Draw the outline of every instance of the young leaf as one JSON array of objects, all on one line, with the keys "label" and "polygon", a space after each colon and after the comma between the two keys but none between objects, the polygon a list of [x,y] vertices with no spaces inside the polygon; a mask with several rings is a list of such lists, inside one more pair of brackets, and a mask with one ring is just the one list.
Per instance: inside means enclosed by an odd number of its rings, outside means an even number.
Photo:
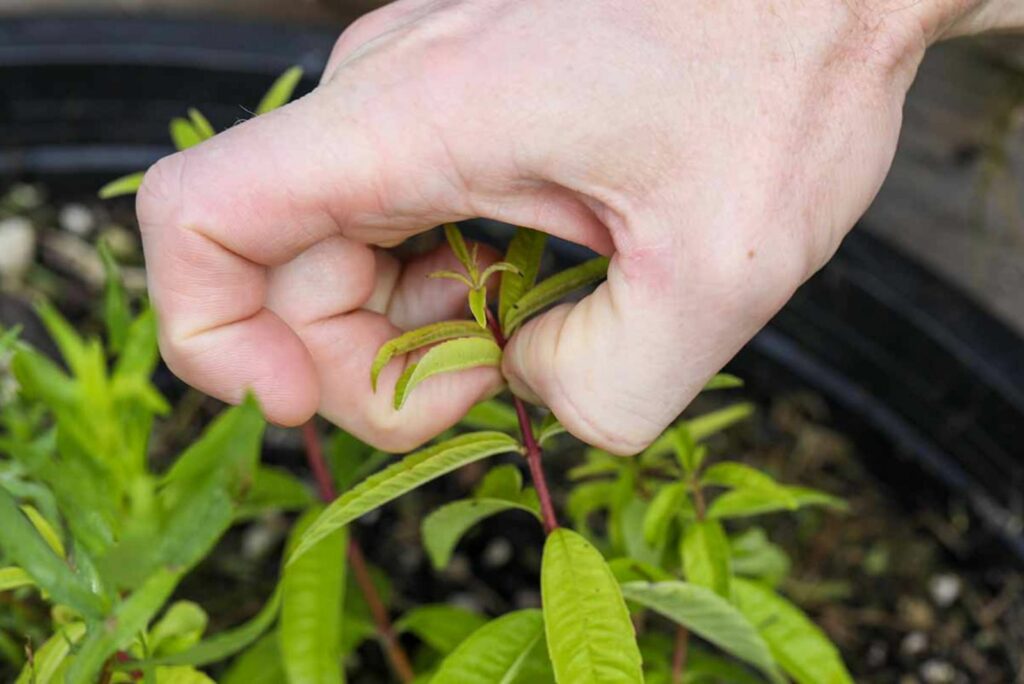
[{"label": "young leaf", "polygon": [[600,553],[580,535],[561,527],[549,535],[544,548],[541,572],[541,590],[547,644],[557,681],[561,684],[585,682],[589,684],[643,682],[641,658],[630,617],[616,580]]},{"label": "young leaf", "polygon": [[700,469],[708,451],[701,446],[697,445],[687,425],[683,423],[672,429],[673,445],[678,464],[687,475],[692,475]]},{"label": "young leaf", "polygon": [[471,290],[476,287],[473,281],[470,280],[466,275],[450,270],[445,269],[429,273],[427,277],[434,279],[446,279],[455,281],[461,283]]},{"label": "young leaf", "polygon": [[462,435],[413,453],[398,462],[371,476],[345,493],[329,505],[306,532],[288,562],[292,563],[328,534],[366,513],[425,483],[467,464],[498,454],[521,450],[518,442],[509,436],[495,432],[480,432]]},{"label": "young leaf", "polygon": [[500,261],[492,264],[485,269],[480,276],[479,283],[481,286],[485,286],[490,278],[497,273],[519,273],[519,268],[506,261]]},{"label": "young leaf", "polygon": [[189,108],[188,111],[189,118],[195,131],[199,136],[201,140],[205,140],[211,138],[215,135],[215,130],[206,117],[196,108]]},{"label": "young leaf", "polygon": [[469,291],[468,296],[469,306],[472,314],[479,327],[483,329],[487,329],[487,292],[485,287],[475,287]]},{"label": "young leaf", "polygon": [[718,486],[732,488],[739,488],[760,489],[768,491],[779,491],[781,498],[792,498],[795,505],[795,499],[784,492],[784,487],[766,473],[745,464],[731,461],[717,463],[708,467],[701,477],[701,484],[705,486]]},{"label": "young leaf", "polygon": [[484,339],[493,339],[490,333],[471,321],[457,320],[434,323],[408,332],[385,343],[378,351],[371,368],[371,385],[376,391],[377,380],[382,369],[395,357],[435,343],[459,338],[472,337]]},{"label": "young leaf", "polygon": [[803,506],[822,505],[838,510],[844,510],[846,506],[842,500],[824,493],[805,488],[780,485],[774,489],[754,488],[733,489],[717,497],[708,508],[707,517],[715,519],[728,519],[754,516],[784,510],[795,510]]},{"label": "young leaf", "polygon": [[208,614],[197,604],[190,601],[177,601],[169,607],[149,632],[147,640],[148,652],[154,655],[162,655],[180,652],[195,645],[200,640],[208,622]]},{"label": "young leaf", "polygon": [[394,401],[394,406],[397,411],[403,406],[410,392],[423,381],[435,375],[473,368],[484,367],[498,367],[501,362],[502,350],[493,339],[474,337],[449,340],[433,347],[416,363],[409,365],[396,383]]},{"label": "young leaf", "polygon": [[286,104],[291,99],[294,91],[303,76],[303,69],[298,66],[293,66],[281,74],[270,87],[254,111],[258,115],[264,114]]},{"label": "young leaf", "polygon": [[163,568],[154,574],[136,591],[116,606],[110,616],[87,634],[67,671],[66,684],[91,684],[96,681],[107,659],[119,649],[126,647],[145,627],[171,594],[180,579],[180,573]]},{"label": "young leaf", "polygon": [[754,407],[752,403],[739,403],[697,417],[685,422],[694,441],[699,442],[749,417],[753,413]]},{"label": "young leaf", "polygon": [[730,551],[727,537],[720,523],[714,520],[695,521],[685,527],[681,549],[684,574],[689,583],[708,588],[727,599],[730,595]]},{"label": "young leaf", "polygon": [[[476,630],[445,658],[437,672],[431,680],[431,684],[510,684],[518,679],[528,660],[542,642],[544,622],[541,612],[537,610],[522,610],[507,614],[488,623]],[[536,677],[529,680],[531,684],[544,684],[545,679]]]},{"label": "young leaf", "polygon": [[35,583],[30,576],[21,569],[16,567],[2,567],[0,570],[0,592],[16,589],[28,586],[34,586]]},{"label": "young leaf", "polygon": [[657,548],[661,548],[667,543],[670,526],[673,520],[677,519],[688,502],[687,487],[684,482],[674,482],[663,486],[658,490],[646,512],[643,523],[643,535],[647,543]]},{"label": "young leaf", "polygon": [[539,270],[547,236],[542,232],[520,227],[510,242],[504,259],[519,271],[506,271],[502,275],[499,293],[499,320],[504,322],[508,311],[521,297],[525,292],[534,286]]},{"label": "young leaf", "polygon": [[192,123],[188,120],[180,117],[177,117],[171,120],[169,128],[170,134],[175,147],[179,152],[199,144],[203,140],[200,134],[194,127]]},{"label": "young leaf", "polygon": [[486,498],[456,501],[442,506],[431,513],[423,520],[421,532],[425,549],[434,567],[440,569],[446,567],[457,544],[467,531],[482,520],[501,512],[516,509],[530,513],[539,519],[538,513],[527,506],[502,499],[493,499]]},{"label": "young leaf", "polygon": [[487,472],[473,491],[473,498],[480,499],[499,499],[517,503],[520,502],[523,484],[522,473],[515,464],[508,463],[493,467]]},{"label": "young leaf", "polygon": [[98,195],[100,199],[109,199],[115,197],[126,195],[135,194],[138,190],[142,183],[145,172],[138,172],[126,175],[107,183],[99,190]]},{"label": "young leaf", "polygon": [[108,349],[115,354],[122,350],[132,319],[127,298],[121,280],[120,270],[106,242],[101,240],[97,246],[105,272],[105,285],[103,307],[103,316],[107,334]]},{"label": "young leaf", "polygon": [[461,424],[472,428],[501,431],[510,431],[518,429],[518,417],[511,405],[501,401],[491,399],[479,403],[473,406],[462,419]]},{"label": "young leaf", "polygon": [[394,625],[396,631],[400,633],[408,632],[413,634],[441,655],[447,655],[457,648],[467,637],[487,622],[486,618],[476,613],[457,606],[444,604],[429,604],[415,607],[406,613]]},{"label": "young leaf", "polygon": [[[289,682],[315,682],[319,684],[340,684],[344,679],[337,651],[341,636],[346,567],[345,554],[348,541],[347,528],[342,526],[323,538],[300,559],[285,568],[282,581],[282,598],[278,642]],[[289,544],[294,546],[322,509],[314,507],[295,524]]]},{"label": "young leaf", "polygon": [[85,578],[75,573],[63,559],[57,555],[36,529],[4,487],[0,486],[0,547],[7,558],[13,561],[27,573],[41,589],[47,592],[58,602],[66,604],[88,618],[97,619],[106,612],[106,602],[93,592]]},{"label": "young leaf", "polygon": [[505,335],[509,336],[532,315],[555,303],[573,291],[601,280],[606,276],[609,260],[604,257],[598,257],[549,277],[522,295],[517,302],[510,306],[502,323]]},{"label": "young leaf", "polygon": [[54,552],[61,558],[66,558],[66,553],[65,548],[60,535],[44,517],[33,506],[27,505],[22,505],[21,508],[23,512],[29,519],[32,524]]},{"label": "young leaf", "polygon": [[731,555],[733,572],[738,575],[754,578],[773,586],[778,585],[790,571],[790,559],[783,549],[769,540],[764,530],[760,528],[752,528],[730,538]]},{"label": "young leaf", "polygon": [[63,684],[64,679],[58,677],[67,658],[85,634],[86,630],[85,624],[80,622],[72,622],[61,627],[34,653],[31,661],[24,666],[15,684]]},{"label": "young leaf", "polygon": [[458,260],[465,268],[470,277],[470,281],[475,281],[476,269],[476,264],[467,247],[460,230],[455,224],[449,223],[443,226],[445,236],[454,254]]},{"label": "young leaf", "polygon": [[796,607],[770,589],[755,582],[736,578],[734,584],[736,606],[757,629],[770,649],[775,661],[799,684],[852,684],[853,680],[844,665],[837,649],[820,629],[816,626]]},{"label": "young leaf", "polygon": [[543,420],[537,435],[537,443],[542,446],[547,442],[557,436],[566,432],[565,428],[557,419],[553,413],[548,413]]},{"label": "young leaf", "polygon": [[783,682],[774,664],[774,659],[767,643],[742,613],[725,599],[706,588],[678,581],[664,581],[659,583],[633,582],[622,585],[622,592],[627,600],[651,609],[682,626],[725,651],[763,671],[773,682]]},{"label": "young leaf", "polygon": [[709,391],[731,389],[743,387],[744,383],[742,379],[733,375],[725,373],[719,373],[712,377],[704,387],[702,391]]}]

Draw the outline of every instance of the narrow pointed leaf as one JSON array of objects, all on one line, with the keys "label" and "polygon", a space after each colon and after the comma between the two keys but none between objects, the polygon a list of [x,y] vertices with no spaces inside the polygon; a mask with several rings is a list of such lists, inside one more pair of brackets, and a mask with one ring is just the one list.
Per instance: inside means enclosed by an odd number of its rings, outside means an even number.
[{"label": "narrow pointed leaf", "polygon": [[631,582],[623,585],[622,589],[625,599],[653,610],[734,656],[758,668],[774,681],[781,682],[769,646],[755,628],[742,613],[728,601],[707,588],[679,581],[664,581],[655,583],[641,582]]},{"label": "narrow pointed leaf", "polygon": [[725,373],[719,373],[712,377],[704,387],[702,391],[709,391],[729,389],[739,388],[744,386],[744,381],[737,376]]},{"label": "narrow pointed leaf", "polygon": [[632,623],[617,581],[600,553],[580,535],[561,527],[550,534],[544,548],[541,573],[542,602],[547,644],[557,681],[561,684],[587,683],[592,684],[643,682],[641,659]]},{"label": "narrow pointed leaf", "polygon": [[469,291],[468,298],[470,309],[473,316],[480,328],[487,329],[487,320],[486,316],[487,310],[487,293],[485,288],[481,287],[479,288],[474,288]]},{"label": "narrow pointed leaf", "polygon": [[734,489],[717,497],[708,508],[707,517],[717,519],[726,519],[747,517],[780,511],[793,510],[806,506],[820,505],[843,511],[846,506],[842,500],[824,493],[802,487],[780,486],[775,489],[750,488]]},{"label": "narrow pointed leaf", "polygon": [[49,593],[56,601],[70,606],[86,617],[96,619],[105,613],[107,603],[93,592],[85,578],[75,573],[62,557],[57,555],[35,528],[5,488],[0,485],[0,546],[6,557],[23,569],[41,588]]},{"label": "narrow pointed leaf", "polygon": [[486,623],[487,619],[479,614],[457,606],[444,604],[429,604],[416,607],[407,612],[393,625],[398,633],[411,633],[442,655],[447,655],[457,648],[465,639]]},{"label": "narrow pointed leaf", "polygon": [[679,516],[688,500],[686,483],[681,482],[674,482],[661,487],[652,500],[646,512],[643,523],[643,534],[647,543],[657,548],[663,547],[666,543],[671,523]]},{"label": "narrow pointed leaf", "polygon": [[520,227],[510,242],[504,259],[519,271],[506,271],[502,275],[499,293],[499,320],[504,321],[508,311],[521,297],[525,292],[533,287],[537,278],[547,237],[545,233]]},{"label": "narrow pointed leaf", "polygon": [[459,228],[454,224],[449,223],[444,225],[444,234],[454,254],[458,260],[466,269],[472,277],[476,269],[476,264],[472,258]]},{"label": "narrow pointed leaf", "polygon": [[393,358],[430,345],[448,340],[467,337],[472,337],[484,339],[492,339],[490,332],[482,329],[475,322],[462,320],[436,322],[408,332],[385,343],[378,351],[371,368],[371,385],[376,391],[377,380],[381,371]]},{"label": "narrow pointed leaf", "polygon": [[54,552],[61,558],[66,558],[66,553],[64,545],[59,534],[52,526],[33,506],[27,505],[21,506],[22,511],[29,519],[32,524]]},{"label": "narrow pointed leaf", "polygon": [[557,419],[553,413],[548,413],[545,417],[537,433],[537,443],[542,446],[547,442],[559,435],[567,432],[565,428]]},{"label": "narrow pointed leaf", "polygon": [[140,171],[120,177],[106,184],[99,190],[98,195],[101,199],[108,199],[124,195],[135,194],[141,186],[145,172]]},{"label": "narrow pointed leaf", "polygon": [[538,517],[538,513],[526,506],[502,499],[481,498],[457,501],[442,506],[431,513],[423,520],[421,532],[425,549],[434,567],[440,569],[446,567],[458,542],[471,528],[484,519],[504,511],[518,509]]},{"label": "narrow pointed leaf", "polygon": [[[490,622],[476,630],[445,658],[437,672],[431,680],[431,684],[511,684],[516,681],[528,660],[542,641],[544,633],[544,619],[539,610],[523,610],[507,614]],[[533,679],[532,684],[544,684],[544,679]]]},{"label": "narrow pointed leaf", "polygon": [[189,120],[179,117],[172,119],[169,128],[170,135],[176,149],[182,151],[199,144],[202,140],[201,136],[197,131]]},{"label": "narrow pointed leaf", "polygon": [[28,586],[34,586],[35,584],[31,577],[20,568],[14,567],[2,567],[0,570],[0,592],[7,591]]},{"label": "narrow pointed leaf", "polygon": [[479,281],[481,285],[486,285],[489,279],[495,274],[500,272],[504,274],[509,273],[519,273],[519,268],[506,261],[500,261],[492,264],[485,269],[481,275]]},{"label": "narrow pointed leaf", "polygon": [[256,108],[255,113],[259,116],[282,106],[291,100],[293,94],[303,75],[303,69],[298,66],[293,66],[281,74],[270,87]]},{"label": "narrow pointed leaf", "polygon": [[196,108],[189,108],[188,112],[189,118],[195,131],[199,136],[201,140],[205,140],[211,138],[215,135],[215,130],[206,117]]},{"label": "narrow pointed leaf", "polygon": [[497,432],[479,432],[462,435],[408,455],[400,461],[369,477],[332,502],[306,532],[288,562],[294,562],[324,537],[366,513],[421,485],[467,464],[501,453],[520,451],[520,446],[515,439]]},{"label": "narrow pointed leaf", "polygon": [[466,287],[471,289],[475,287],[474,283],[465,275],[451,270],[440,270],[428,274],[427,278],[438,279],[445,279],[452,280],[464,284]]},{"label": "narrow pointed leaf", "polygon": [[63,684],[64,680],[58,676],[72,650],[85,634],[86,630],[85,624],[80,622],[74,622],[61,627],[35,652],[31,663],[27,663],[22,670],[15,684]]},{"label": "narrow pointed leaf", "polygon": [[794,498],[785,493],[784,487],[768,474],[762,471],[742,463],[729,461],[714,464],[708,467],[704,472],[701,478],[701,484],[707,486],[711,485],[732,488],[741,488],[760,489],[768,491],[778,491],[783,498]]},{"label": "narrow pointed leaf", "polygon": [[[341,527],[323,538],[300,559],[284,569],[279,634],[279,643],[288,681],[321,684],[339,684],[344,680],[337,648],[341,638],[346,566],[345,556],[348,537],[346,527]],[[296,523],[289,545],[294,545],[322,509],[314,507]]]},{"label": "narrow pointed leaf", "polygon": [[685,528],[681,549],[684,574],[689,583],[708,588],[726,599],[730,596],[730,551],[727,537],[720,523],[714,520],[695,521]]},{"label": "narrow pointed leaf", "polygon": [[394,405],[396,411],[402,407],[412,390],[421,383],[434,375],[481,367],[498,367],[501,362],[501,349],[493,339],[478,337],[468,337],[449,340],[431,348],[418,362],[409,366],[396,383]]},{"label": "narrow pointed leaf", "polygon": [[609,262],[606,257],[599,257],[549,277],[522,295],[514,305],[510,305],[502,326],[507,337],[530,317],[545,308],[557,302],[573,291],[600,281],[606,276]]},{"label": "narrow pointed leaf", "polygon": [[116,353],[120,352],[124,345],[132,319],[127,299],[121,279],[120,270],[108,246],[105,241],[100,241],[97,247],[105,271],[105,282],[103,306],[103,316],[106,329],[108,346],[111,352]]},{"label": "narrow pointed leaf", "polygon": [[735,603],[750,623],[756,627],[770,649],[775,660],[789,676],[799,684],[852,684],[853,680],[844,665],[837,649],[820,629],[810,621],[802,611],[767,587],[752,581],[737,578],[734,583]]},{"label": "narrow pointed leaf", "polygon": [[699,442],[749,417],[753,413],[754,407],[752,403],[739,403],[697,417],[685,422],[694,441]]}]

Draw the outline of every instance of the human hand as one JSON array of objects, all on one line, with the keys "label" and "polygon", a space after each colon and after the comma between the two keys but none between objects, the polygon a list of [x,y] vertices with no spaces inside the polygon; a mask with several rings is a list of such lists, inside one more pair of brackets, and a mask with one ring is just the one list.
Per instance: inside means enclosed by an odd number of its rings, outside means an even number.
[{"label": "human hand", "polygon": [[466,301],[460,285],[423,276],[456,263],[445,249],[401,264],[384,249],[442,222],[484,216],[546,231],[613,256],[607,281],[579,304],[560,306],[524,326],[508,344],[502,371],[515,393],[547,404],[572,434],[617,453],[636,453],[661,432],[701,388],[827,259],[874,196],[889,166],[899,132],[901,103],[926,44],[942,33],[971,31],[1017,11],[1005,0],[985,4],[951,0],[834,0],[766,3],[662,0],[628,4],[611,0],[401,0],[359,20],[340,38],[319,88],[304,98],[158,163],[147,175],[137,200],[153,300],[160,321],[161,349],[170,368],[190,384],[230,402],[252,388],[272,421],[291,426],[318,412],[372,444],[395,451],[410,449],[457,421],[471,405],[503,385],[498,371],[481,369],[430,379],[398,413],[389,401],[401,364],[385,369],[373,394],[368,372],[377,347],[401,330],[461,314]]}]

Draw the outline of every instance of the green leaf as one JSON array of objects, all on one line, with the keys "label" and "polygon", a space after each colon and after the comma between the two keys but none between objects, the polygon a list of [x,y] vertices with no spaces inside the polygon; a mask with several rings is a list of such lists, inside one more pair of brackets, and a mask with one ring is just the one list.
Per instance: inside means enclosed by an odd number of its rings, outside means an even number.
[{"label": "green leaf", "polygon": [[555,437],[566,432],[565,428],[557,419],[553,413],[548,413],[544,418],[537,435],[537,443],[542,446]]},{"label": "green leaf", "polygon": [[744,381],[737,376],[725,373],[719,373],[712,377],[704,387],[702,391],[709,391],[731,389],[740,388],[744,386]]},{"label": "green leaf", "polygon": [[[324,537],[297,561],[288,565],[284,570],[279,635],[279,644],[288,681],[330,684],[340,684],[343,680],[338,648],[341,637],[346,569],[345,553],[348,541],[347,527],[340,527]],[[295,524],[289,545],[293,547],[323,509],[313,508]]]},{"label": "green leaf", "polygon": [[718,486],[732,488],[746,488],[777,492],[785,500],[791,500],[795,506],[795,498],[789,495],[781,485],[767,473],[742,463],[728,461],[715,464],[707,468],[700,481],[703,486]]},{"label": "green leaf", "polygon": [[734,656],[758,668],[774,681],[782,681],[775,667],[773,657],[766,642],[744,615],[728,601],[707,588],[678,581],[665,581],[656,583],[642,582],[630,582],[622,586],[622,592],[627,600],[653,610]]},{"label": "green leaf", "polygon": [[97,244],[97,249],[102,261],[105,273],[105,285],[103,307],[103,316],[107,333],[108,347],[111,352],[116,354],[122,350],[132,320],[127,297],[122,284],[120,270],[106,242],[102,240]]},{"label": "green leaf", "polygon": [[789,572],[791,563],[789,557],[783,549],[770,541],[762,528],[752,528],[730,538],[730,542],[733,572],[738,575],[755,578],[774,586],[779,584]]},{"label": "green leaf", "polygon": [[549,535],[544,548],[541,572],[542,601],[547,643],[557,681],[561,684],[574,684],[584,682],[591,684],[643,682],[641,659],[630,617],[616,580],[600,553],[581,535],[561,527]]},{"label": "green leaf", "polygon": [[754,412],[754,405],[750,403],[739,403],[700,416],[685,422],[694,441],[699,442],[749,417]]},{"label": "green leaf", "polygon": [[303,69],[298,66],[293,66],[281,74],[270,87],[258,105],[255,112],[259,116],[282,106],[291,100],[293,94],[303,75]]},{"label": "green leaf", "polygon": [[485,269],[480,276],[479,283],[483,288],[492,276],[497,273],[519,273],[519,269],[512,264],[506,261],[499,261],[492,264]]},{"label": "green leaf", "polygon": [[446,567],[457,544],[464,534],[480,521],[504,511],[516,509],[528,512],[539,519],[537,512],[526,506],[503,499],[470,499],[457,501],[444,505],[432,512],[423,520],[421,532],[425,549],[434,567],[439,570]]},{"label": "green leaf", "polygon": [[671,524],[687,507],[688,499],[686,483],[680,482],[674,482],[661,487],[654,496],[646,512],[643,523],[643,534],[647,543],[657,548],[663,548],[668,540],[668,536]]},{"label": "green leaf", "polygon": [[479,432],[462,435],[410,454],[398,462],[373,475],[346,492],[332,503],[311,526],[288,561],[292,563],[325,536],[372,510],[423,484],[465,465],[500,453],[518,452],[520,447],[517,441],[507,435],[495,432]]},{"label": "green leaf", "polygon": [[501,431],[512,431],[518,429],[518,417],[513,407],[502,401],[491,399],[479,403],[473,406],[462,419],[461,424],[472,428]]},{"label": "green leaf", "polygon": [[189,118],[196,133],[200,136],[201,140],[205,140],[211,138],[215,135],[215,130],[206,117],[196,108],[189,108],[188,111]]},{"label": "green leaf", "polygon": [[470,277],[471,282],[475,281],[476,265],[475,261],[471,256],[460,230],[455,224],[449,223],[443,226],[444,233],[449,245],[457,259],[465,268]]},{"label": "green leaf", "polygon": [[277,617],[281,599],[281,588],[279,585],[258,614],[240,626],[216,634],[181,652],[133,663],[128,663],[122,669],[144,669],[148,667],[167,665],[184,665],[201,666],[222,661],[246,648],[264,634]]},{"label": "green leaf", "polygon": [[16,589],[29,586],[35,586],[35,583],[29,575],[23,570],[17,567],[2,567],[0,570],[0,592]]},{"label": "green leaf", "polygon": [[285,469],[271,466],[258,466],[255,472],[252,488],[248,491],[244,500],[237,510],[235,516],[236,520],[247,519],[272,511],[292,511],[305,510],[316,502],[316,497],[305,483]]},{"label": "green leaf", "polygon": [[5,488],[0,487],[0,547],[7,558],[13,561],[27,573],[39,587],[50,594],[56,602],[64,603],[88,618],[97,619],[106,612],[106,602],[93,592],[85,578],[75,573],[63,559],[57,555],[35,528]]},{"label": "green leaf", "polygon": [[615,493],[615,482],[602,480],[600,481],[587,482],[576,486],[570,492],[567,503],[567,511],[575,527],[582,530],[588,529],[587,520],[592,514],[602,509],[610,507]]},{"label": "green leaf", "polygon": [[621,584],[634,581],[652,582],[674,580],[673,576],[666,571],[657,566],[632,558],[621,557],[610,560],[608,564],[617,581]]},{"label": "green leaf", "polygon": [[170,606],[149,632],[147,643],[148,653],[159,656],[184,651],[199,642],[208,622],[208,614],[197,604],[190,601],[177,601]]},{"label": "green leaf", "polygon": [[479,499],[499,499],[519,503],[523,485],[522,474],[520,470],[515,464],[508,463],[493,467],[486,473],[478,485],[474,488],[473,497]]},{"label": "green leaf", "polygon": [[120,177],[106,184],[99,190],[98,195],[100,199],[108,199],[125,195],[135,194],[141,186],[145,173],[146,172],[140,171]]},{"label": "green leaf", "polygon": [[175,147],[178,151],[182,151],[199,144],[203,140],[200,134],[189,120],[180,117],[176,117],[170,121],[169,132]]},{"label": "green leaf", "polygon": [[286,684],[286,678],[276,632],[265,635],[237,658],[220,680],[220,684]]},{"label": "green leaf", "polygon": [[474,318],[480,328],[487,329],[487,292],[485,288],[481,287],[471,289],[468,294],[469,307]]},{"label": "green leaf", "polygon": [[32,524],[54,552],[62,558],[66,558],[66,551],[60,535],[42,515],[32,505],[21,505],[22,511],[29,519]]},{"label": "green leaf", "polygon": [[189,667],[163,667],[157,669],[155,673],[155,684],[215,684],[217,683],[205,674],[199,671]]},{"label": "green leaf", "polygon": [[165,569],[161,569],[149,578],[140,588],[114,607],[112,613],[95,628],[88,632],[68,670],[66,677],[67,684],[90,684],[95,682],[107,659],[120,649],[124,648],[140,633],[168,598],[180,579],[180,572]]},{"label": "green leaf", "polygon": [[498,367],[501,362],[502,350],[492,338],[469,337],[446,341],[432,348],[416,363],[410,364],[398,380],[395,388],[394,405],[396,411],[403,406],[410,392],[423,381],[435,375],[480,367]]},{"label": "green leaf", "polygon": [[470,635],[486,623],[487,619],[476,613],[460,607],[446,604],[429,604],[416,607],[407,612],[395,624],[395,628],[399,633],[408,632],[414,634],[442,656],[452,652]]},{"label": "green leaf", "polygon": [[768,645],[775,660],[789,676],[799,684],[852,684],[853,680],[844,665],[837,649],[820,629],[812,623],[802,611],[767,587],[751,581],[737,578],[734,583],[734,599],[738,608],[755,627]]},{"label": "green leaf", "polygon": [[502,274],[499,292],[499,320],[504,321],[508,311],[522,296],[525,292],[533,287],[538,276],[547,236],[542,232],[524,228],[518,228],[506,251],[505,260],[519,271],[507,271]]},{"label": "green leaf", "polygon": [[709,588],[725,598],[730,597],[730,582],[731,576],[729,543],[721,524],[714,520],[695,521],[686,526],[681,545],[682,560],[685,578],[692,584]]},{"label": "green leaf", "polygon": [[555,303],[573,291],[601,280],[606,276],[609,260],[604,257],[599,257],[558,273],[544,280],[522,295],[515,303],[510,306],[502,323],[505,334],[509,336],[530,317],[545,308]]},{"label": "green leaf", "polygon": [[754,488],[733,489],[717,497],[708,508],[707,517],[715,519],[726,519],[747,517],[785,510],[794,510],[806,506],[820,505],[844,511],[846,505],[842,500],[824,493],[805,488],[780,485],[774,489]]},{"label": "green leaf", "polygon": [[85,624],[80,622],[73,622],[59,628],[33,655],[32,661],[26,664],[19,675],[16,684],[63,684],[64,679],[58,677],[72,650],[85,634],[86,630]]},{"label": "green leaf", "polygon": [[430,324],[405,333],[385,343],[378,351],[371,368],[371,385],[375,391],[380,372],[395,356],[399,356],[423,347],[448,340],[471,337],[472,338],[493,339],[491,334],[472,321],[454,320]]},{"label": "green leaf", "polygon": [[[540,610],[522,610],[507,614],[484,625],[475,631],[445,658],[437,672],[431,680],[431,684],[511,684],[519,678],[525,665],[543,644],[544,620]],[[541,684],[551,680],[534,676],[529,680],[530,684]]]}]

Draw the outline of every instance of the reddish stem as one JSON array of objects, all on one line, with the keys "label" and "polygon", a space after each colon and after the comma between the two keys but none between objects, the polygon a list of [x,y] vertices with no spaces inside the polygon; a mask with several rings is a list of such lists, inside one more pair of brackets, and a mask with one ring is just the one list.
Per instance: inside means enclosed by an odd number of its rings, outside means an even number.
[{"label": "reddish stem", "polygon": [[688,652],[689,635],[689,631],[684,627],[680,626],[677,630],[673,655],[671,680],[672,684],[682,684]]},{"label": "reddish stem", "polygon": [[[547,535],[559,527],[550,492],[542,466],[542,450],[534,435],[532,425],[525,404],[520,398],[513,395],[513,401],[526,451],[525,455],[533,483],[538,495],[544,529]],[[503,350],[507,343],[500,326],[492,312],[488,308],[487,313],[488,325],[498,344]]]},{"label": "reddish stem", "polygon": [[[355,538],[350,535],[347,550],[347,556],[356,581],[365,599],[373,617],[378,635],[392,668],[403,683],[408,684],[415,679],[415,674],[407,654],[399,642],[395,633],[387,610],[373,582],[362,550]],[[302,425],[302,431],[308,463],[315,477],[321,499],[327,502],[332,501],[337,495],[316,428],[314,418]]]}]

